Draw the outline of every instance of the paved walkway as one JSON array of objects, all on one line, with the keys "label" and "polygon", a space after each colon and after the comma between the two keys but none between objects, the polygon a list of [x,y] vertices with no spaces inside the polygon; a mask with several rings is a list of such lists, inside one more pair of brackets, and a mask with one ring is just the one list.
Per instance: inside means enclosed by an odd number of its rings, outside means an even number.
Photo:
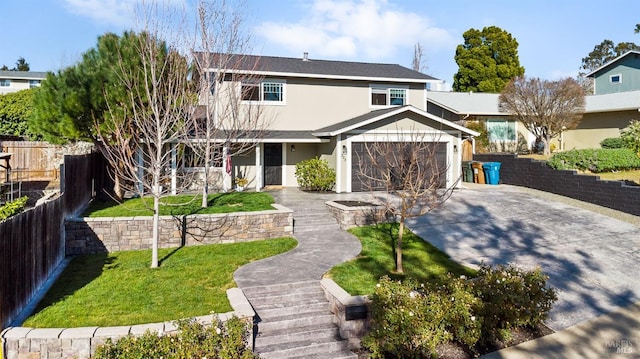
[{"label": "paved walkway", "polygon": [[[454,260],[476,265],[483,261],[490,264],[511,263],[526,267],[540,266],[550,277],[549,283],[559,290],[559,300],[554,307],[546,324],[558,332],[552,335],[492,354],[489,358],[562,357],[613,357],[619,350],[621,357],[640,357],[640,295],[639,267],[640,259],[640,227],[572,205],[551,199],[533,196],[530,192],[511,186],[476,186],[456,191],[445,207],[425,216],[410,221],[409,226],[417,234],[448,253]],[[299,243],[298,247],[287,253],[250,264],[239,269],[234,276],[240,288],[259,285],[317,280],[331,267],[357,255],[361,245],[352,235],[338,229],[310,224],[303,233],[295,233]],[[276,201],[294,210],[297,228],[303,227],[303,222],[312,221],[314,212],[329,199],[366,199],[363,194],[308,194],[292,188],[273,193]]]}]

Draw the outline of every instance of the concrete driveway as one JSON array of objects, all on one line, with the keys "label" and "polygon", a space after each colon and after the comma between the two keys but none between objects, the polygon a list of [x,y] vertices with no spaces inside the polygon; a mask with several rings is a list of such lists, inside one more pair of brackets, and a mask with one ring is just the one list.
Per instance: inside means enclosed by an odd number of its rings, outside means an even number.
[{"label": "concrete driveway", "polygon": [[559,201],[534,196],[514,186],[500,185],[496,186],[476,186],[472,188],[457,190],[445,206],[425,216],[410,220],[409,227],[420,236],[446,252],[456,261],[477,265],[483,262],[490,264],[501,264],[512,263],[528,268],[539,266],[550,276],[549,284],[559,290],[559,297],[546,324],[554,330],[561,330],[588,319],[640,301],[640,227],[617,219]]}]

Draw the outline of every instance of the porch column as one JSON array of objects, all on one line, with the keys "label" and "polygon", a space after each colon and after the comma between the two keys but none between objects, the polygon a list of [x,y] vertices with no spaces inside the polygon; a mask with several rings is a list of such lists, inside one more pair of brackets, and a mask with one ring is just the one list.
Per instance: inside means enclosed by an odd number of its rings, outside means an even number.
[{"label": "porch column", "polygon": [[258,143],[255,147],[255,192],[259,192],[263,186],[262,183],[262,176],[263,170],[261,158],[262,158],[261,151],[262,144]]},{"label": "porch column", "polygon": [[342,193],[342,171],[343,159],[342,153],[342,135],[338,133],[337,140],[335,153],[336,151],[336,193]]},{"label": "porch column", "polygon": [[227,192],[231,191],[232,187],[231,175],[232,171],[232,167],[229,144],[225,144],[223,147],[224,160],[223,179],[223,192]]},{"label": "porch column", "polygon": [[177,155],[176,144],[172,142],[171,147],[171,194],[176,196],[177,192]]}]

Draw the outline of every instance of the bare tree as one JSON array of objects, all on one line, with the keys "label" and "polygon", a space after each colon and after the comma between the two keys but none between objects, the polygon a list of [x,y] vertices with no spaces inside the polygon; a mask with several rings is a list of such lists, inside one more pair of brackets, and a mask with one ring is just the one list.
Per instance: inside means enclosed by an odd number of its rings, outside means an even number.
[{"label": "bare tree", "polygon": [[259,94],[262,77],[256,74],[259,57],[243,55],[250,52],[250,37],[242,32],[242,4],[231,5],[223,0],[219,1],[199,1],[197,7],[198,11],[196,37],[192,51],[195,76],[197,80],[200,105],[192,124],[189,128],[192,139],[187,143],[202,160],[203,173],[202,188],[202,207],[207,207],[207,197],[211,180],[211,169],[213,164],[225,164],[225,172],[226,182],[230,181],[230,157],[243,154],[253,149],[258,139],[263,136],[267,122],[258,101],[253,101]]},{"label": "bare tree", "polygon": [[403,233],[406,219],[422,216],[444,204],[450,197],[456,184],[457,180],[447,186],[447,173],[450,166],[446,157],[446,144],[439,141],[441,135],[430,135],[413,130],[408,134],[400,134],[396,141],[376,141],[364,143],[362,154],[358,159],[359,171],[358,176],[365,189],[382,193],[378,196],[388,215],[399,222],[398,236],[396,244],[396,269],[397,273],[403,273],[402,248]]},{"label": "bare tree", "polygon": [[508,84],[500,95],[499,100],[500,109],[510,114],[515,120],[519,121],[544,144],[544,155],[550,154],[550,140],[560,135],[562,131],[576,127],[581,120],[585,109],[585,96],[583,88],[573,79],[567,78],[557,81],[549,81],[536,78],[527,79],[523,76],[515,79]]},{"label": "bare tree", "polygon": [[[176,9],[167,8],[154,4],[142,8],[141,17],[143,31],[134,38],[133,47],[134,53],[121,55],[115,70],[121,86],[126,90],[128,97],[121,106],[110,105],[109,112],[111,119],[108,123],[108,130],[96,125],[99,138],[105,144],[104,153],[109,162],[118,169],[117,174],[127,186],[126,191],[142,197],[153,197],[153,224],[152,253],[151,268],[158,267],[159,212],[161,199],[170,194],[169,185],[175,183],[175,145],[183,140],[183,128],[186,120],[192,116],[194,96],[189,83],[189,64],[187,58],[177,50],[180,43],[160,39],[169,39],[181,29],[179,24],[180,16]],[[134,56],[140,58],[140,68],[132,68],[124,56]]]},{"label": "bare tree", "polygon": [[414,54],[412,64],[412,69],[419,72],[424,73],[428,68],[426,65],[426,61],[424,58],[424,54],[422,45],[419,42],[414,45]]}]

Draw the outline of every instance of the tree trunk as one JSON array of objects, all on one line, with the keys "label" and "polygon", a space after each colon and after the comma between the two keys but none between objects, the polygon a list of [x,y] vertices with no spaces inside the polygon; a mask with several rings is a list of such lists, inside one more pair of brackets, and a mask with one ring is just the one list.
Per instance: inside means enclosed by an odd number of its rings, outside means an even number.
[{"label": "tree trunk", "polygon": [[399,273],[403,273],[402,249],[402,243],[404,228],[404,224],[405,218],[401,216],[400,220],[398,232],[397,248],[396,253],[396,272]]},{"label": "tree trunk", "polygon": [[543,154],[546,156],[550,155],[550,140],[549,136],[543,136],[542,138],[544,146]]},{"label": "tree trunk", "polygon": [[160,189],[159,185],[156,180],[156,184],[154,184],[154,190],[153,223],[153,227],[152,250],[152,255],[151,268],[158,268],[158,252],[159,230],[159,213],[160,193]]}]

